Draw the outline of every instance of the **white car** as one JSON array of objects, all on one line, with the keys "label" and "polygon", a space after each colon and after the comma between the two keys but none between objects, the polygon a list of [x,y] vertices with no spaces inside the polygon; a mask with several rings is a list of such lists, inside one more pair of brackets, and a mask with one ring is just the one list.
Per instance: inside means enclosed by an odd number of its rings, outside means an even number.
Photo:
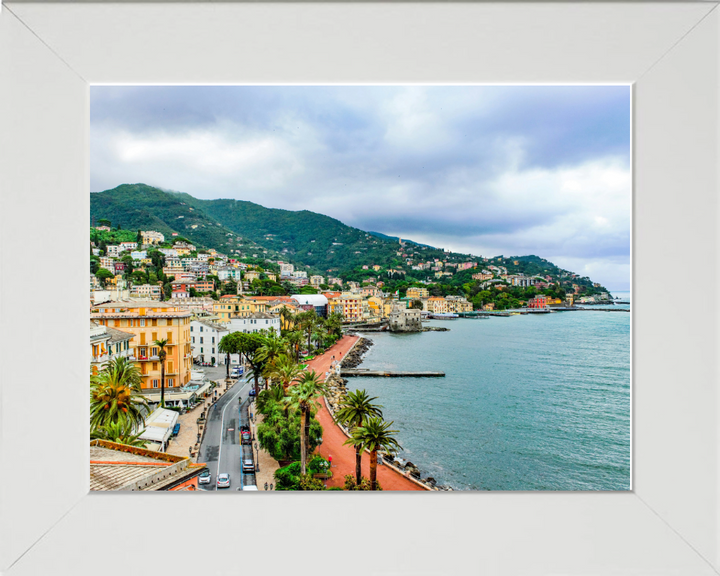
[{"label": "white car", "polygon": [[206,468],[200,473],[199,477],[199,481],[198,479],[199,484],[210,484],[211,480],[211,475],[210,471]]},{"label": "white car", "polygon": [[217,488],[229,488],[230,486],[230,475],[226,473],[221,473],[223,474],[218,474],[217,481]]}]

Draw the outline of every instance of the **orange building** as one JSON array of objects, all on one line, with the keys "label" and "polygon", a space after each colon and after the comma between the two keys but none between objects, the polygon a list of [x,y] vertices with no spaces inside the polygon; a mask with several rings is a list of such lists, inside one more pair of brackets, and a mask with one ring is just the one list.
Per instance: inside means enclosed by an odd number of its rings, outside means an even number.
[{"label": "orange building", "polygon": [[192,354],[190,332],[191,313],[181,307],[163,302],[149,301],[111,302],[91,307],[91,319],[99,324],[119,329],[135,336],[131,342],[132,357],[137,363],[142,375],[142,388],[147,390],[160,388],[161,369],[158,353],[158,347],[152,344],[157,340],[167,340],[165,367],[165,385],[169,388],[185,386],[190,380],[192,363]]}]

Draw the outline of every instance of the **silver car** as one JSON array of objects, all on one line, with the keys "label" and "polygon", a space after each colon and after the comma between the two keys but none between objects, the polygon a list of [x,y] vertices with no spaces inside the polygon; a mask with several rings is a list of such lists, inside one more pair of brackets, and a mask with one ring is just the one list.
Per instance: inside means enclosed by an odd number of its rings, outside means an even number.
[{"label": "silver car", "polygon": [[226,473],[221,473],[223,474],[218,474],[217,481],[217,488],[229,488],[230,486],[230,475]]}]

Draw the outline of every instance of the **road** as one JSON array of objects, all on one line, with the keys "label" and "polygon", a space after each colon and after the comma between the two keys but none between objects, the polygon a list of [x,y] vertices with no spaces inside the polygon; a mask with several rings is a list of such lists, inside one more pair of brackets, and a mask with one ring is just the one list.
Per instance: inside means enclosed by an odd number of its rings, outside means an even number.
[{"label": "road", "polygon": [[[231,492],[241,487],[242,478],[241,463],[242,448],[239,442],[239,406],[248,396],[252,383],[240,378],[213,406],[208,416],[207,427],[203,441],[200,448],[200,457],[198,461],[206,463],[212,475],[210,485],[201,485],[201,489],[216,490],[217,473],[229,473],[231,480]],[[206,368],[207,375],[213,379],[221,377],[209,373]]]}]

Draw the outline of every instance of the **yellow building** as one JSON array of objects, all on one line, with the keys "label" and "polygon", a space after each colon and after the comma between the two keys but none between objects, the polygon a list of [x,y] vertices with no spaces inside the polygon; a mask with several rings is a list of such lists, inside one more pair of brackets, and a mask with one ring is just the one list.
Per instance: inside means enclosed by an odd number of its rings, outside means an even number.
[{"label": "yellow building", "polygon": [[446,299],[442,297],[431,297],[424,301],[424,309],[429,312],[434,313],[448,313],[448,308]]},{"label": "yellow building", "polygon": [[167,340],[165,365],[166,387],[170,388],[183,386],[190,380],[192,361],[192,353],[190,335],[190,325],[191,313],[176,306],[167,303],[148,300],[129,302],[114,302],[93,306],[91,310],[91,319],[101,325],[119,329],[135,336],[131,342],[132,355],[140,369],[142,376],[142,387],[145,391],[160,388],[161,367],[158,355],[159,349],[152,343],[157,340]]},{"label": "yellow building", "polygon": [[428,289],[421,287],[411,287],[407,289],[406,294],[407,298],[416,299],[426,298],[429,297]]},{"label": "yellow building", "polygon": [[344,322],[357,322],[363,320],[363,299],[362,295],[346,292],[342,292],[339,296],[328,299],[328,314],[334,313],[338,313],[342,314]]},{"label": "yellow building", "polygon": [[232,318],[242,318],[247,317],[254,313],[259,312],[266,313],[268,308],[268,301],[264,299],[254,299],[241,296],[226,295],[221,297],[219,302],[214,303],[213,308],[213,313],[218,317],[218,322],[225,323],[229,322]]},{"label": "yellow building", "polygon": [[451,313],[473,312],[473,305],[466,298],[457,296],[448,296],[446,299],[447,311]]}]

